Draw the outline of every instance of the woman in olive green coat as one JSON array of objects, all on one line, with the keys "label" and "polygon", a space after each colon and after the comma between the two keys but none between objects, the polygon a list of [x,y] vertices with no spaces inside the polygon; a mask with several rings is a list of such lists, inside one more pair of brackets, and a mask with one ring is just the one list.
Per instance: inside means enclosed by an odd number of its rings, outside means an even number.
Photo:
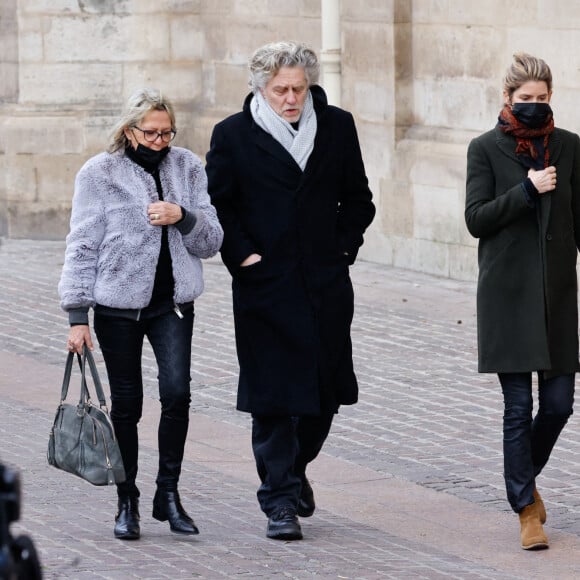
[{"label": "woman in olive green coat", "polygon": [[[504,105],[495,128],[472,141],[468,150],[465,220],[470,233],[479,240],[479,276],[477,296],[479,371],[498,373],[505,405],[503,432],[504,472],[508,501],[520,518],[522,548],[527,549],[547,548],[548,541],[542,527],[546,517],[543,503],[536,489],[536,478],[545,465],[560,433],[572,413],[575,375],[579,368],[576,257],[580,242],[580,140],[577,135],[555,127],[549,102],[552,94],[551,71],[544,61],[520,52],[508,70],[504,82]],[[539,407],[537,415],[532,419],[532,375],[535,371],[538,378]]]}]

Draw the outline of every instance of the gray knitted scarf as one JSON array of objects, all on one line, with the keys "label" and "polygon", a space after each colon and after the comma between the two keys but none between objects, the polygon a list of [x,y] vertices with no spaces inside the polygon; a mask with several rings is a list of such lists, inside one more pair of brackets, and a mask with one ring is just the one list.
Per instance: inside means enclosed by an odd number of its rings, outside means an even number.
[{"label": "gray knitted scarf", "polygon": [[267,102],[260,91],[257,91],[251,101],[250,106],[253,119],[261,128],[270,134],[288,151],[303,171],[312,152],[317,129],[317,120],[313,105],[313,100],[310,90],[307,95],[299,122],[299,129],[295,130],[292,125],[275,112]]}]

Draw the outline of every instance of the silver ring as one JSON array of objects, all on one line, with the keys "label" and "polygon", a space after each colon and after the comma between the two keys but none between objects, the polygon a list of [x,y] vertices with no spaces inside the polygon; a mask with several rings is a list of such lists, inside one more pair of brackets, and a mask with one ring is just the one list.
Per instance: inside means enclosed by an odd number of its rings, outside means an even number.
[{"label": "silver ring", "polygon": [[160,216],[158,215],[160,214],[152,214],[152,216],[151,216],[153,220],[158,220]]}]

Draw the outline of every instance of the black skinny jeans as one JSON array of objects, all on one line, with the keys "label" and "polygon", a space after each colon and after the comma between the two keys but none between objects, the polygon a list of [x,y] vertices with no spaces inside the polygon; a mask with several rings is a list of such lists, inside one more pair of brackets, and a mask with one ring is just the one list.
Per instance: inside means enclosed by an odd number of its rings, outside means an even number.
[{"label": "black skinny jeans", "polygon": [[140,497],[136,482],[138,466],[138,432],[137,425],[142,415],[143,402],[142,353],[144,338],[148,337],[157,361],[161,415],[158,430],[159,462],[157,486],[164,489],[176,490],[180,474],[189,422],[191,346],[194,314],[192,309],[188,309],[181,320],[173,311],[139,321],[95,313],[94,322],[95,330],[105,362],[111,391],[111,416],[124,464],[127,480],[117,486],[119,496]]},{"label": "black skinny jeans", "polygon": [[504,399],[503,438],[504,462],[504,475],[508,500],[513,510],[518,513],[526,506],[534,503],[533,492],[535,485],[535,479],[543,469],[561,432],[573,411],[575,374],[558,376],[550,379],[544,379],[542,373],[538,373],[538,391],[539,401],[537,415],[532,419],[533,405],[531,373],[500,373],[499,378],[502,388]]}]

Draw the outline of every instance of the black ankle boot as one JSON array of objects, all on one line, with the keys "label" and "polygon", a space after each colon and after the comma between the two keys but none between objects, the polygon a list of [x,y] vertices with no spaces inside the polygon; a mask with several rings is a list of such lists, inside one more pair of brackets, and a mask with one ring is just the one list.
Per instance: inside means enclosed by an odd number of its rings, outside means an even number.
[{"label": "black ankle boot", "polygon": [[194,535],[200,533],[191,517],[185,511],[181,504],[178,492],[158,489],[153,500],[153,517],[160,521],[169,521],[171,532],[187,535]]},{"label": "black ankle boot", "polygon": [[114,536],[119,539],[132,540],[140,539],[140,518],[138,506],[138,498],[134,497],[123,496],[118,499],[118,513],[115,519]]}]

